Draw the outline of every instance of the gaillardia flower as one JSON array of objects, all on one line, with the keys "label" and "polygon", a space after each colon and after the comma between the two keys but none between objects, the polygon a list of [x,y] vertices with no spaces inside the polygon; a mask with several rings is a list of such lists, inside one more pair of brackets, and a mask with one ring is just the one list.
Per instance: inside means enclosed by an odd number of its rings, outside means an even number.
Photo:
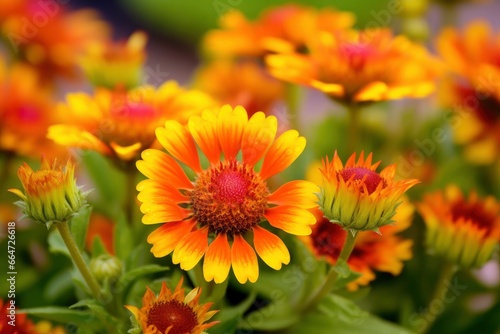
[{"label": "gaillardia flower", "polygon": [[363,151],[356,162],[356,153],[352,154],[344,166],[336,151],[332,161],[324,160],[321,172],[324,178],[324,182],[319,197],[319,205],[325,216],[332,222],[337,223],[345,229],[378,231],[380,227],[393,222],[393,217],[396,213],[396,209],[401,202],[403,193],[419,182],[416,178],[394,182],[396,168],[395,164],[388,166],[379,173],[375,171],[380,162],[372,164],[372,153],[365,160]]},{"label": "gaillardia flower", "polygon": [[110,41],[96,41],[89,46],[79,62],[89,80],[94,86],[112,89],[119,87],[123,87],[130,89],[136,87],[141,83],[143,72],[143,67],[146,56],[144,49],[147,41],[147,35],[143,32],[137,31],[131,35],[126,42],[122,42],[114,43]]},{"label": "gaillardia flower", "polygon": [[209,323],[204,323],[219,311],[208,311],[213,303],[208,303],[200,305],[199,300],[201,293],[201,289],[195,288],[185,296],[182,286],[182,278],[173,292],[168,288],[165,282],[162,282],[162,287],[158,296],[148,288],[142,300],[142,306],[140,309],[134,306],[127,305],[126,308],[133,313],[135,325],[141,330],[140,333],[147,334],[200,334],[205,333],[205,329],[210,328],[219,322],[213,321]]},{"label": "gaillardia flower", "polygon": [[426,195],[417,208],[423,217],[427,228],[426,235],[427,246],[437,254],[465,268],[482,266],[491,256],[500,239],[500,218],[499,214],[500,204],[492,195],[480,200],[476,192],[471,192],[467,200],[456,185],[450,185],[445,190]]},{"label": "gaillardia flower", "polygon": [[[365,231],[358,233],[353,251],[348,260],[348,264],[351,270],[362,275],[347,285],[347,289],[351,291],[356,290],[360,286],[368,285],[375,277],[374,271],[388,272],[394,275],[399,275],[403,268],[403,261],[411,259],[413,240],[404,239],[396,234],[410,227],[415,207],[404,198],[393,219],[396,224],[382,226],[379,234],[372,231]],[[314,255],[320,258],[325,258],[331,265],[335,265],[346,240],[348,232],[338,224],[334,224],[324,217],[321,211],[317,210],[318,222],[314,225],[311,235],[301,238],[311,250]]]},{"label": "gaillardia flower", "polygon": [[500,88],[497,84],[500,80],[500,33],[493,34],[490,27],[485,22],[474,22],[467,26],[463,34],[452,28],[445,29],[436,40],[437,48],[454,76],[451,80],[447,80],[442,101],[446,107],[452,107],[456,116],[455,120],[451,120],[455,141],[459,144],[464,145],[464,157],[473,164],[488,165],[497,160],[500,155]]},{"label": "gaillardia flower", "polygon": [[70,160],[64,165],[58,164],[56,160],[51,163],[42,156],[41,169],[35,172],[25,163],[18,169],[18,176],[23,186],[24,194],[21,190],[15,189],[9,189],[9,191],[19,196],[22,200],[16,203],[22,208],[25,215],[38,222],[45,224],[49,227],[54,223],[64,222],[68,220],[73,216],[79,213],[82,208],[86,206],[85,194],[77,187],[74,175],[75,166]]},{"label": "gaillardia flower", "polygon": [[289,4],[267,10],[254,22],[250,21],[240,12],[236,10],[229,11],[222,16],[220,22],[221,29],[211,31],[206,34],[203,42],[204,48],[209,54],[224,57],[260,57],[270,52],[291,52],[303,48],[307,39],[318,31],[334,31],[352,27],[355,21],[354,13],[342,12],[329,8],[324,8],[320,10],[295,4]]},{"label": "gaillardia flower", "polygon": [[403,36],[394,37],[390,31],[385,29],[374,29],[363,31],[345,30],[334,32],[318,31],[312,35],[307,44],[308,53],[288,52],[266,56],[266,60],[270,73],[277,78],[289,82],[301,84],[315,88],[344,103],[364,102],[399,99],[406,97],[424,97],[433,92],[438,71],[437,63],[431,57],[424,47],[413,43]]},{"label": "gaillardia flower", "polygon": [[[143,224],[165,223],[149,235],[148,242],[153,244],[151,251],[157,258],[173,253],[173,262],[185,270],[191,270],[205,255],[203,267],[204,276],[207,281],[223,282],[227,278],[231,265],[238,282],[256,281],[259,274],[256,252],[266,264],[276,270],[290,261],[290,255],[284,243],[275,235],[259,224],[266,219],[270,225],[296,235],[308,235],[311,231],[310,225],[315,224],[315,216],[307,210],[316,206],[316,185],[306,181],[294,181],[287,183],[271,194],[265,181],[289,166],[301,154],[307,141],[294,130],[286,131],[276,139],[277,125],[276,117],[257,112],[249,120],[244,107],[224,105],[219,111],[206,110],[199,116],[191,117],[186,128],[176,121],[167,121],[164,127],[156,130],[157,137],[171,156],[157,150],[147,150],[142,153],[143,160],[137,162],[138,169],[150,179],[138,183],[139,199],[142,203],[141,210],[144,214]],[[196,175],[194,182],[190,181],[177,161],[186,164]],[[201,168],[197,145],[209,161],[209,167]],[[255,166],[263,157],[262,167],[257,172]],[[253,248],[248,242],[253,236]]]},{"label": "gaillardia flower", "polygon": [[[37,333],[35,326],[31,320],[27,318],[26,314],[18,313],[16,306],[15,300],[8,300],[4,302],[1,298],[0,301],[0,333],[5,334],[33,334]],[[14,319],[14,326],[10,322]]]},{"label": "gaillardia flower", "polygon": [[175,81],[168,81],[156,89],[150,86],[140,87],[127,91],[119,89],[111,90],[103,88],[97,89],[93,97],[83,93],[67,94],[67,103],[59,106],[58,112],[65,117],[61,123],[50,127],[47,136],[59,144],[67,146],[93,150],[105,155],[116,157],[122,160],[127,161],[138,158],[141,151],[156,145],[155,129],[160,126],[168,119],[173,119],[185,124],[190,116],[201,113],[203,109],[213,106],[213,100],[207,95],[199,91],[182,89]]}]

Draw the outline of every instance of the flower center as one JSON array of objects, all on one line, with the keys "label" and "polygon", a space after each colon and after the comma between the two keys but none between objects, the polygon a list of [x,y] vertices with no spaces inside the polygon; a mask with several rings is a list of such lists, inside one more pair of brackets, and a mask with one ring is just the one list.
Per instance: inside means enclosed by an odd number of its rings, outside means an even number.
[{"label": "flower center", "polygon": [[486,229],[486,236],[488,236],[492,230],[493,226],[493,221],[495,220],[495,216],[490,213],[485,211],[484,207],[480,203],[469,204],[471,203],[458,202],[451,208],[451,212],[453,221],[457,221],[461,218],[465,220],[470,221],[481,229]]},{"label": "flower center", "polygon": [[311,235],[313,246],[318,255],[326,256],[334,260],[336,260],[339,256],[347,236],[347,232],[338,224],[332,223],[325,218],[317,222],[317,227],[313,231]]},{"label": "flower center", "polygon": [[347,59],[353,69],[357,71],[364,69],[366,62],[374,57],[376,53],[372,46],[367,44],[359,43],[347,43],[340,46],[340,49],[345,58]]},{"label": "flower center", "polygon": [[367,168],[361,167],[352,167],[341,170],[339,173],[344,180],[346,182],[352,178],[352,180],[358,187],[360,192],[364,193],[364,189],[363,185],[366,186],[367,194],[369,195],[375,191],[381,182],[383,183],[383,187],[385,187],[386,183],[384,179],[377,173]]},{"label": "flower center", "polygon": [[168,328],[172,327],[168,333],[171,334],[183,334],[190,333],[198,324],[197,315],[190,307],[176,300],[172,300],[167,302],[160,302],[153,305],[149,311],[147,317],[147,325],[154,325],[160,333],[165,333]]},{"label": "flower center", "polygon": [[269,193],[266,184],[253,170],[249,165],[234,160],[221,162],[200,174],[196,182],[194,189],[190,194],[192,207],[195,217],[201,226],[208,226],[211,233],[225,233],[231,235],[244,233],[260,222],[267,207],[267,197]]}]

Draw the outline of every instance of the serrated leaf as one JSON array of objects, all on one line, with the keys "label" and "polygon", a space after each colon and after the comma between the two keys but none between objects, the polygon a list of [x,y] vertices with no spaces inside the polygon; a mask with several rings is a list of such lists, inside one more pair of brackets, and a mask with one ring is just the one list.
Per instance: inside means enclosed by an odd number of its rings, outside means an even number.
[{"label": "serrated leaf", "polygon": [[92,210],[92,206],[87,206],[81,210],[79,214],[73,217],[70,221],[70,228],[71,232],[76,244],[80,250],[84,250],[86,236]]}]

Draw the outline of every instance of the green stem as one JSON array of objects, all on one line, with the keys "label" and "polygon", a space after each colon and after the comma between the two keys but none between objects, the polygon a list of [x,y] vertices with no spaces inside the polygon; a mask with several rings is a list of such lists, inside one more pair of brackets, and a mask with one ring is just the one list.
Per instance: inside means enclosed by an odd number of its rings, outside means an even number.
[{"label": "green stem", "polygon": [[436,300],[440,300],[441,296],[445,295],[449,288],[450,282],[454,275],[455,271],[455,265],[449,262],[445,262],[443,267],[437,284],[431,299],[422,315],[422,319],[426,321],[425,325],[417,332],[422,334],[427,332],[440,314],[430,309],[432,304]]},{"label": "green stem", "polygon": [[[302,312],[306,313],[310,311],[327,295],[332,291],[334,285],[338,278],[339,274],[339,270],[336,265],[331,267],[322,285],[314,292],[309,300],[305,302]],[[354,248],[357,235],[359,231],[353,231],[355,232],[347,231],[347,237],[345,243],[337,260],[337,264],[345,264],[349,258]]]},{"label": "green stem", "polygon": [[3,165],[0,171],[0,191],[5,191],[4,187],[8,184],[7,183],[15,158],[15,154],[11,152],[5,152],[4,158],[3,161]]},{"label": "green stem", "polygon": [[288,111],[289,123],[290,128],[296,130],[300,132],[300,119],[299,121],[300,115],[299,111],[300,109],[300,89],[297,85],[291,84],[286,84],[286,103]]},{"label": "green stem", "polygon": [[349,155],[356,151],[359,140],[359,117],[360,111],[359,104],[354,102],[348,106],[349,117],[348,122],[348,132],[347,136],[348,140],[347,143],[348,155]]},{"label": "green stem", "polygon": [[99,285],[94,277],[91,273],[85,261],[72,236],[70,231],[68,222],[63,222],[61,223],[55,224],[60,233],[61,236],[72,258],[74,263],[80,272],[82,276],[87,284],[93,296],[96,300],[99,300],[101,291],[101,289]]}]

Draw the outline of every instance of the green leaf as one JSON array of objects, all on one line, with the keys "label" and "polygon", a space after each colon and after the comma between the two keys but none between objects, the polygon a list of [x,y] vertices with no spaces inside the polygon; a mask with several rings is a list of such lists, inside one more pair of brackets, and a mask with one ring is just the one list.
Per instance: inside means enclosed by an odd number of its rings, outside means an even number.
[{"label": "green leaf", "polygon": [[49,234],[48,239],[49,251],[53,253],[59,253],[64,255],[71,259],[71,256],[59,232],[55,229],[53,229]]},{"label": "green leaf", "polygon": [[136,280],[144,276],[164,271],[168,270],[170,268],[163,266],[161,266],[154,264],[148,265],[139,267],[131,270],[126,273],[121,277],[117,283],[117,286],[125,290],[133,284]]},{"label": "green leaf", "polygon": [[361,274],[357,272],[352,271],[349,273],[351,274],[346,277],[340,276],[337,280],[334,285],[334,289],[337,290],[345,288],[346,285],[347,287],[347,284],[352,282],[356,280],[360,277],[361,277]]},{"label": "green leaf", "polygon": [[367,333],[376,334],[408,334],[413,333],[407,329],[374,316],[363,310],[353,302],[340,296],[332,295],[328,295],[321,303],[318,308],[319,312],[310,312],[287,333],[292,334],[301,334],[305,333],[324,334],[331,334],[333,328],[336,334],[363,334]]},{"label": "green leaf", "polygon": [[300,316],[296,314],[289,303],[282,301],[275,302],[273,300],[269,305],[252,312],[243,319],[239,328],[257,330],[278,330],[287,328],[295,324],[300,320]]},{"label": "green leaf", "polygon": [[80,213],[72,218],[70,222],[70,229],[76,244],[80,250],[84,250],[86,236],[92,210],[92,206],[88,206],[83,208]]},{"label": "green leaf", "polygon": [[79,326],[97,328],[95,327],[100,327],[99,322],[96,322],[95,314],[91,311],[73,310],[68,309],[63,307],[44,307],[18,310],[18,313],[24,313],[28,314],[32,316],[37,316],[41,318],[53,321],[64,323],[74,324]]},{"label": "green leaf", "polygon": [[91,255],[92,253],[92,258],[96,258],[101,255],[105,254],[109,254],[108,253],[103,243],[101,238],[94,238],[92,244],[92,250]]},{"label": "green leaf", "polygon": [[117,221],[117,224],[115,228],[114,239],[115,254],[120,260],[125,261],[133,248],[132,245],[134,245],[133,235],[130,227],[126,220],[125,215],[121,214]]},{"label": "green leaf", "polygon": [[249,309],[254,302],[256,297],[256,293],[252,291],[240,304],[233,306],[227,306],[222,309],[213,319],[221,322],[210,329],[210,334],[220,334],[235,333],[244,313]]}]

